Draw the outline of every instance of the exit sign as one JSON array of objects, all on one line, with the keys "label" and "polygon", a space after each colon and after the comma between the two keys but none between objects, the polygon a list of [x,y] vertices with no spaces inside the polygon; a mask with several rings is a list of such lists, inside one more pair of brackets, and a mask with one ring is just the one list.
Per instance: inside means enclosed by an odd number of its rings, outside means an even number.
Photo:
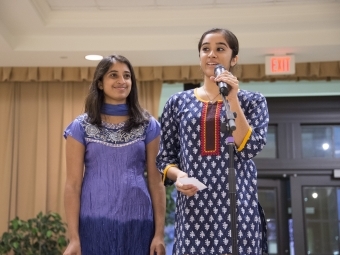
[{"label": "exit sign", "polygon": [[292,55],[287,55],[283,56],[266,56],[265,63],[265,74],[268,75],[278,75],[291,74],[295,74],[295,57]]}]

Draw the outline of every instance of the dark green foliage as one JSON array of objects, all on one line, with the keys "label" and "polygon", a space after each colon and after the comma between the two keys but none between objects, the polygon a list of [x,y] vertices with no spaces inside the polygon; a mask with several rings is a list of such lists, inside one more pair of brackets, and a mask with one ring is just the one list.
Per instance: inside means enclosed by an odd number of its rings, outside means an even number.
[{"label": "dark green foliage", "polygon": [[175,212],[176,203],[175,199],[176,195],[176,190],[175,185],[171,185],[166,187],[166,211],[165,226],[166,224],[165,233],[165,242],[167,245],[173,243],[174,239],[174,232]]},{"label": "dark green foliage", "polygon": [[55,213],[50,213],[44,214],[40,212],[36,217],[25,221],[22,220],[17,217],[9,222],[9,231],[3,233],[0,243],[0,254],[5,254],[11,251],[13,251],[15,255],[61,255],[63,249],[67,244],[67,240],[65,236],[66,226],[63,222],[59,214]]},{"label": "dark green foliage", "polygon": [[175,224],[174,223],[175,207],[175,201],[173,197],[173,192],[175,188],[175,187],[173,184],[172,186],[166,187],[166,219],[165,224],[166,226]]}]

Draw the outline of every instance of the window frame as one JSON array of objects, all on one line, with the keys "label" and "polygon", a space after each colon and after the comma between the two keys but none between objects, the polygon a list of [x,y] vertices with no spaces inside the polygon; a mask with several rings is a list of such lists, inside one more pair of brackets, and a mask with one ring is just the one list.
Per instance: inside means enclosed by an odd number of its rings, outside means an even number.
[{"label": "window frame", "polygon": [[328,96],[326,97],[317,97],[275,98],[267,98],[269,114],[269,125],[277,125],[277,158],[253,158],[258,169],[259,175],[264,174],[268,171],[276,170],[279,175],[283,169],[285,173],[290,170],[299,173],[312,170],[321,171],[325,174],[327,172],[331,173],[332,170],[340,167],[340,158],[303,158],[302,153],[301,124],[326,125],[340,125],[340,96]]}]

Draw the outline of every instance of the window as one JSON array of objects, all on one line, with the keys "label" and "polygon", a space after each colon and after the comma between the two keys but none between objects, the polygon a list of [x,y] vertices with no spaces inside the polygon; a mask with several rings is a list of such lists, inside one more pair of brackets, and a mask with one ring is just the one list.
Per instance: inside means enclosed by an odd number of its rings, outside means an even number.
[{"label": "window", "polygon": [[340,125],[301,125],[302,147],[302,152],[303,158],[313,158],[317,157],[324,158],[340,158]]},{"label": "window", "polygon": [[268,127],[267,138],[267,142],[264,148],[256,157],[257,158],[277,158],[277,126],[275,125],[269,125]]},{"label": "window", "polygon": [[303,187],[304,207],[304,212],[306,231],[308,254],[338,254],[339,248],[338,237],[339,239],[340,213],[340,204],[338,203],[339,199],[340,189],[335,187],[324,187],[317,186],[313,187]]}]

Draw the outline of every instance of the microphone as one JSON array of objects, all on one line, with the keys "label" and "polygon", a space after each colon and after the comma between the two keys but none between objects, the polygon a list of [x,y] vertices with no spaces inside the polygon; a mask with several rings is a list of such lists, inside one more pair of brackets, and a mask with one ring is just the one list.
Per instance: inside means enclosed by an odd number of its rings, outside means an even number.
[{"label": "microphone", "polygon": [[[223,96],[227,96],[229,91],[228,84],[222,81],[218,82],[216,82],[216,83],[220,90],[220,92]],[[217,65],[216,67],[215,65],[214,71],[215,77],[216,77],[221,74],[225,71],[225,68],[221,65]]]}]

